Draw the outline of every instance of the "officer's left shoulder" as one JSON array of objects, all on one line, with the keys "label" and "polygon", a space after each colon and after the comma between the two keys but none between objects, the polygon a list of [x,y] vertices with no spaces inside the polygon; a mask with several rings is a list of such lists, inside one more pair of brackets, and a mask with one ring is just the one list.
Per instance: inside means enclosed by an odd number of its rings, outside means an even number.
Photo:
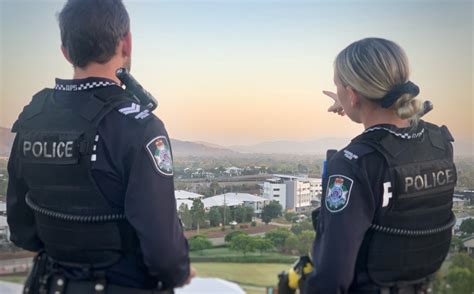
[{"label": "officer's left shoulder", "polygon": [[131,101],[126,101],[122,103],[115,107],[116,111],[117,111],[128,119],[135,122],[135,123],[144,124],[154,119],[151,111],[147,108],[144,106],[139,104],[139,103]]},{"label": "officer's left shoulder", "polygon": [[352,143],[347,146],[340,151],[338,153],[338,157],[342,160],[352,163],[357,163],[364,157],[376,151],[375,150],[374,148],[366,144],[357,142],[358,143]]}]

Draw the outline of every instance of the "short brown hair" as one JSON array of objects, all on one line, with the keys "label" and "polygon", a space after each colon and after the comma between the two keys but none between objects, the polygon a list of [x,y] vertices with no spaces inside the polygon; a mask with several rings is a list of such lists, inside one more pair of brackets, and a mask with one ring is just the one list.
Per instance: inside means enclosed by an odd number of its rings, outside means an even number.
[{"label": "short brown hair", "polygon": [[121,0],[68,0],[58,16],[62,45],[66,50],[73,65],[81,68],[87,65],[91,62],[104,63],[108,62],[114,55],[119,41],[130,31],[130,22],[128,14]]}]

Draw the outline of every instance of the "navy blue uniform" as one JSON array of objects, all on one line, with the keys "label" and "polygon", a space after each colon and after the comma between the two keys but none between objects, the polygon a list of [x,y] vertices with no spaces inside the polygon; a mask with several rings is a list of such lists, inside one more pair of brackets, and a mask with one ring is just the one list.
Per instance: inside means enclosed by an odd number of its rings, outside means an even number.
[{"label": "navy blue uniform", "polygon": [[[171,154],[168,135],[162,121],[135,103],[125,102],[104,117],[99,125],[96,140],[95,155],[92,156],[92,175],[98,187],[111,206],[123,210],[128,221],[135,230],[139,243],[136,253],[123,256],[120,261],[108,269],[106,273],[109,283],[138,288],[155,288],[159,282],[165,290],[183,284],[189,274],[188,246],[177,214],[174,189]],[[25,203],[25,198],[28,188],[21,177],[17,177],[17,143],[15,139],[8,167],[10,175],[7,196],[8,220],[11,232],[11,240],[18,246],[31,251],[38,251],[42,249],[42,243],[37,234],[34,216],[31,210]],[[66,107],[76,109],[82,104],[75,94],[76,91],[94,91],[98,88],[109,87],[118,87],[113,81],[101,78],[89,78],[78,80],[57,80],[55,95],[55,101]],[[151,151],[158,147],[150,147],[150,143],[168,143],[169,153],[161,152],[169,157],[165,162],[160,162]],[[65,268],[68,278],[81,279],[87,278],[80,270],[73,268]]]},{"label": "navy blue uniform", "polygon": [[[317,225],[317,234],[313,249],[314,270],[308,277],[306,284],[306,293],[367,293],[366,289],[373,289],[376,294],[377,287],[373,285],[365,268],[365,256],[367,251],[369,229],[377,212],[387,206],[391,197],[390,177],[387,163],[382,155],[370,146],[359,143],[351,143],[345,148],[336,153],[328,162],[326,177],[324,181],[321,209]],[[421,123],[417,129],[399,129],[391,125],[377,125],[366,130],[361,136],[366,136],[372,131],[383,131],[390,132],[405,142],[404,144],[411,144],[410,141],[423,133],[423,125]]]}]

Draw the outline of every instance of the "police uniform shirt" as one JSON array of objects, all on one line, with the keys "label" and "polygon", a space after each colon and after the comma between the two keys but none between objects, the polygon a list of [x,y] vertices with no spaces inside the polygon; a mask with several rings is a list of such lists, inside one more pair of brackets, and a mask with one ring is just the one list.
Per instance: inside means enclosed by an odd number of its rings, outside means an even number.
[{"label": "police uniform shirt", "polygon": [[[365,237],[378,210],[388,205],[391,195],[391,188],[389,170],[383,155],[375,151],[372,147],[358,143],[351,143],[345,148],[333,155],[328,163],[326,172],[327,176],[324,180],[323,193],[321,204],[321,211],[318,219],[316,237],[313,247],[313,254],[314,270],[308,277],[306,284],[306,293],[349,293],[364,289],[377,289],[371,282],[369,277],[364,269],[364,253],[367,248]],[[376,125],[364,131],[362,137],[373,131],[383,131],[390,132],[408,144],[423,133],[423,121],[415,128],[399,129],[392,125]]]},{"label": "police uniform shirt", "polygon": [[[158,280],[164,288],[172,288],[183,283],[189,274],[188,244],[184,236],[177,213],[174,192],[172,157],[169,137],[161,120],[138,104],[130,102],[124,102],[105,116],[99,124],[96,139],[95,152],[92,156],[92,175],[100,190],[111,206],[123,210],[128,221],[136,231],[140,247],[135,255],[126,255],[116,264],[107,270],[107,278],[110,283],[139,288],[155,288]],[[12,149],[8,166],[9,180],[7,196],[8,220],[11,232],[11,240],[18,246],[31,251],[38,251],[42,249],[42,244],[37,234],[33,212],[25,203],[25,198],[28,188],[22,179],[15,176],[17,167],[17,137]],[[102,78],[86,78],[88,79],[64,80],[57,79],[54,96],[56,102],[73,109],[78,109],[81,103],[75,94],[80,91],[94,91],[108,87],[118,87],[114,81]],[[70,278],[82,279],[81,272],[73,268],[65,268]]]}]

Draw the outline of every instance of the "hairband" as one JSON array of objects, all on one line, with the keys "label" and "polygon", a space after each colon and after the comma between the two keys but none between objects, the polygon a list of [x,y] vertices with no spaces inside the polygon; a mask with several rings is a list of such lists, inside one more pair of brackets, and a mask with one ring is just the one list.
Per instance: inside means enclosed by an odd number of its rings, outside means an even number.
[{"label": "hairband", "polygon": [[411,94],[416,97],[419,93],[419,87],[412,82],[410,81],[409,81],[405,83],[397,86],[391,89],[381,100],[381,106],[384,108],[388,108],[392,106],[403,94]]}]

